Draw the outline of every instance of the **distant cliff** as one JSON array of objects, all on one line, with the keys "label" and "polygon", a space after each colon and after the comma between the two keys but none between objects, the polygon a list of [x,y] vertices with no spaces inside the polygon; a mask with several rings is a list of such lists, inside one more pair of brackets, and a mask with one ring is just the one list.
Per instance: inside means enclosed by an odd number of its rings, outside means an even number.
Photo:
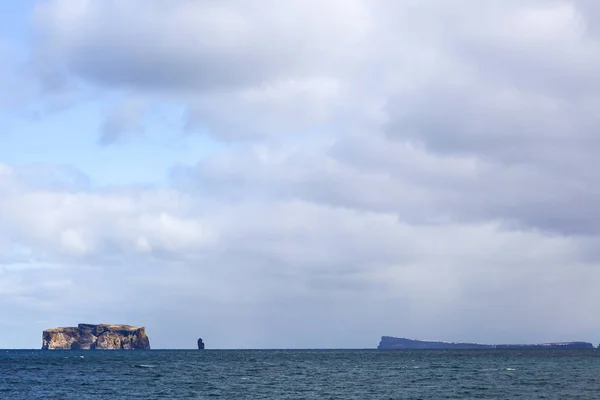
[{"label": "distant cliff", "polygon": [[593,343],[583,342],[565,342],[534,344],[499,344],[495,345],[471,343],[463,343],[415,340],[412,339],[383,336],[377,348],[380,349],[526,349],[549,348],[553,349],[560,348],[594,348]]},{"label": "distant cliff", "polygon": [[52,350],[56,349],[65,350],[106,350],[129,349],[150,349],[149,339],[145,332],[145,328],[126,325],[95,324],[80,324],[76,327],[53,328],[43,331],[42,338],[43,344],[41,349],[48,350]]}]

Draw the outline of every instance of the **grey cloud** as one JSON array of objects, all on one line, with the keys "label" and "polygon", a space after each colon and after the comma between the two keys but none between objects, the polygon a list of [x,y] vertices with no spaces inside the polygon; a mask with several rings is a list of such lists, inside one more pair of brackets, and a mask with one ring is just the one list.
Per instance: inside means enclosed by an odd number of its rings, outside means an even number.
[{"label": "grey cloud", "polygon": [[[71,280],[74,287],[50,296],[54,309],[71,305],[64,318],[141,319],[156,336],[156,347],[167,345],[173,333],[164,327],[177,323],[184,327],[176,345],[183,347],[201,330],[214,347],[373,346],[381,334],[411,335],[431,339],[487,341],[527,341],[593,338],[600,326],[593,317],[600,258],[594,247],[600,233],[597,206],[599,202],[597,80],[593,73],[598,49],[590,2],[486,1],[331,2],[324,11],[320,2],[274,2],[264,14],[249,10],[255,3],[213,2],[98,2],[79,3],[64,0],[47,2],[38,9],[37,23],[46,36],[38,45],[71,69],[72,75],[111,92],[122,90],[143,102],[171,101],[188,107],[187,128],[235,142],[191,165],[175,168],[168,188],[92,188],[76,178],[64,180],[0,166],[0,257],[15,265],[41,262],[65,267],[51,271],[56,283]],[[140,114],[117,108],[106,120],[106,141],[139,128]],[[29,303],[5,289],[0,299],[4,308],[21,300],[20,309],[42,319],[46,305],[32,298]],[[19,287],[25,277],[38,284],[51,273],[14,271],[6,278]],[[92,309],[71,300],[82,289],[99,300]],[[132,301],[140,306],[131,311],[118,306]],[[552,310],[563,311],[559,320]]]},{"label": "grey cloud", "polygon": [[133,99],[129,99],[124,101],[119,105],[106,113],[105,119],[100,128],[99,144],[106,146],[111,144],[118,140],[125,135],[140,134],[144,133],[144,108],[140,101]]},{"label": "grey cloud", "polygon": [[[149,97],[177,102],[187,106],[184,130],[206,132],[226,140],[263,139],[291,129],[297,132],[325,122],[339,100],[337,82],[338,67],[354,60],[353,49],[370,22],[361,1],[304,2],[269,2],[262,5],[267,12],[258,12],[255,6],[244,2],[191,2],[177,0],[143,5],[136,3],[88,3],[76,6],[67,1],[57,1],[38,6],[36,18],[39,34],[38,50],[55,70],[68,69],[74,76],[104,88],[134,91]],[[104,123],[101,144],[110,143],[122,124],[110,118]]]},{"label": "grey cloud", "polygon": [[594,127],[597,123],[595,113],[584,114],[561,102],[546,110],[530,110],[533,106],[511,107],[504,113],[498,106],[480,107],[489,101],[488,94],[482,96],[466,90],[455,97],[436,96],[436,101],[444,105],[434,110],[424,103],[414,108],[398,107],[402,112],[395,116],[393,124],[387,129],[396,140],[407,140],[423,145],[430,151],[437,153],[473,157],[479,160],[479,167],[474,177],[457,185],[447,207],[464,218],[476,216],[480,218],[496,218],[519,221],[526,226],[567,234],[575,233],[596,234],[600,231],[600,216],[594,205],[598,203],[600,175],[596,172],[596,155],[600,149]]},{"label": "grey cloud", "polygon": [[[568,290],[571,280],[561,280],[572,275],[595,280],[595,260],[583,259],[571,238],[547,237],[531,231],[500,231],[492,224],[469,224],[418,225],[399,222],[394,213],[366,211],[289,199],[275,199],[260,202],[240,198],[226,204],[219,195],[212,199],[177,191],[156,189],[109,191],[84,191],[75,196],[65,190],[17,189],[4,178],[1,227],[10,231],[13,244],[38,251],[28,253],[20,262],[23,266],[43,260],[54,268],[24,275],[16,265],[10,274],[22,282],[44,282],[50,274],[54,282],[70,282],[71,287],[46,298],[42,289],[33,298],[6,293],[0,301],[4,302],[46,321],[45,308],[70,309],[61,316],[66,320],[91,319],[142,320],[154,334],[157,347],[168,345],[173,333],[163,330],[166,321],[174,318],[193,332],[208,329],[211,345],[228,347],[313,346],[337,345],[340,324],[357,329],[345,342],[347,346],[371,346],[383,329],[424,335],[430,329],[449,333],[451,339],[467,334],[470,339],[489,331],[466,332],[467,326],[449,328],[458,322],[456,315],[483,320],[494,326],[532,319],[525,309],[515,310],[499,296],[480,302],[481,288],[498,293],[510,291],[512,297],[528,305],[541,295],[548,306],[561,301],[554,296],[556,290]],[[554,324],[555,318],[542,313],[533,318],[537,327],[519,332],[532,338],[547,329],[561,335],[569,333]],[[541,281],[533,279],[542,264],[555,290],[542,292],[532,289]],[[578,292],[577,299],[588,301],[596,293],[591,287]],[[485,319],[486,309],[496,309],[499,314],[493,322]],[[72,299],[90,296],[97,300],[92,306]],[[135,301],[135,310],[125,310],[120,305]],[[410,319],[389,320],[400,311]],[[187,347],[184,336],[178,336],[176,346]],[[244,339],[226,335],[244,330]],[[372,321],[370,329],[361,328],[363,321]],[[196,310],[201,310],[203,324],[198,321]],[[308,322],[320,329],[307,329]],[[581,329],[594,330],[593,323]],[[28,294],[36,287],[28,283]],[[160,294],[149,298],[143,293]],[[269,319],[268,332],[263,325]],[[26,229],[34,223],[36,230]]]},{"label": "grey cloud", "polygon": [[347,2],[335,1],[326,3],[289,1],[282,9],[281,3],[270,1],[263,3],[259,12],[253,4],[241,2],[192,2],[176,0],[154,2],[151,6],[140,1],[72,4],[68,1],[56,1],[38,6],[36,16],[46,48],[56,51],[74,72],[99,84],[165,90],[196,90],[262,83],[294,74],[319,71],[331,57],[348,55],[340,48],[330,48],[331,43],[351,45],[352,34],[361,28],[361,3],[356,1]]},{"label": "grey cloud", "polygon": [[[548,166],[549,162],[536,162],[536,155],[531,153],[528,163],[509,164],[486,159],[484,152],[474,152],[468,157],[453,155],[438,156],[430,154],[423,149],[373,134],[343,139],[332,147],[325,146],[315,153],[316,146],[307,152],[299,151],[287,152],[271,148],[245,148],[233,150],[206,160],[193,169],[180,168],[174,172],[173,183],[181,189],[204,196],[236,202],[248,199],[255,201],[268,201],[273,198],[287,200],[300,199],[316,203],[374,212],[392,213],[401,221],[417,224],[443,224],[453,222],[475,223],[492,220],[501,222],[506,229],[538,229],[556,234],[574,234],[597,235],[600,228],[597,207],[599,192],[597,174],[587,158],[573,159],[568,168]],[[529,152],[536,152],[536,147],[532,144]]]},{"label": "grey cloud", "polygon": [[259,141],[279,136],[284,132],[288,135],[301,135],[304,131],[327,124],[336,113],[336,107],[344,102],[339,80],[332,78],[274,80],[269,83],[246,89],[229,90],[186,98],[187,108],[185,123],[185,130],[207,132],[221,139],[232,141]]},{"label": "grey cloud", "polygon": [[477,160],[475,174],[467,179],[451,180],[454,190],[440,193],[438,211],[445,209],[460,221],[499,219],[518,229],[540,229],[559,234],[598,234],[600,217],[596,209],[599,177],[595,168],[600,142],[597,134],[598,120],[593,104],[597,104],[599,91],[597,75],[592,72],[599,67],[600,41],[585,25],[584,13],[577,3],[562,2],[546,3],[530,3],[520,10],[495,14],[488,27],[479,26],[472,33],[473,25],[455,33],[452,53],[444,62],[461,67],[451,69],[408,92],[393,94],[386,106],[387,120],[385,131],[391,141],[407,142],[432,154]]},{"label": "grey cloud", "polygon": [[[387,128],[388,135],[394,140],[408,141],[422,147],[435,154],[479,159],[481,166],[490,165],[482,171],[479,183],[499,184],[505,188],[510,185],[527,197],[527,192],[533,193],[533,187],[544,190],[543,196],[547,200],[554,195],[548,190],[553,190],[556,197],[572,196],[564,191],[565,187],[573,188],[581,199],[587,198],[591,206],[597,197],[598,181],[595,165],[596,155],[600,149],[600,142],[596,134],[597,118],[591,108],[585,107],[577,108],[578,101],[549,100],[541,96],[513,93],[503,99],[501,94],[497,98],[493,90],[483,91],[466,88],[449,93],[434,93],[432,97],[439,108],[431,108],[429,101],[415,101],[404,99],[391,106],[391,122]],[[519,177],[510,172],[521,170],[525,175]],[[511,191],[512,196],[522,197],[518,193]],[[554,183],[551,187],[548,182]]]},{"label": "grey cloud", "polygon": [[6,111],[29,120],[39,120],[41,115],[45,113],[68,109],[78,102],[82,100],[81,92],[75,77],[62,65],[56,61],[56,57],[42,53],[34,55],[28,60],[22,60],[19,52],[15,49],[18,45],[14,44],[6,49],[0,49],[0,54],[3,58],[0,64],[0,106]]}]

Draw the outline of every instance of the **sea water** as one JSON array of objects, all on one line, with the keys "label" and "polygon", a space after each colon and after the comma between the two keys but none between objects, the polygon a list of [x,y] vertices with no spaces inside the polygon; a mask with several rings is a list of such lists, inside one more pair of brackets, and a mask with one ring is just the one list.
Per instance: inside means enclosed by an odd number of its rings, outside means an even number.
[{"label": "sea water", "polygon": [[219,399],[404,399],[600,399],[600,351],[596,350],[393,350],[389,351],[367,350],[223,350],[75,351],[0,350],[0,399],[14,400],[25,399]]}]

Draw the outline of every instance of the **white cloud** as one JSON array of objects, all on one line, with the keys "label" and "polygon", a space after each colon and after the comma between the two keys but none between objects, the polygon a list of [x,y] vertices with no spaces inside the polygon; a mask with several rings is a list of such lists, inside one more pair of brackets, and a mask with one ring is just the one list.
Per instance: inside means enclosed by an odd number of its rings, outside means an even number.
[{"label": "white cloud", "polygon": [[185,96],[188,105],[186,126],[187,130],[206,132],[228,140],[260,139],[273,137],[286,133],[301,133],[316,126],[328,124],[335,113],[335,107],[343,102],[339,84],[333,79],[315,79],[277,81],[255,87],[244,89],[192,96]]},{"label": "white cloud", "polygon": [[[173,101],[189,110],[181,127],[206,133],[228,145],[192,166],[177,165],[168,186],[93,188],[82,172],[63,166],[0,166],[0,257],[6,260],[0,301],[40,321],[48,309],[66,309],[61,318],[125,319],[146,324],[160,346],[191,347],[200,331],[211,347],[374,346],[380,334],[418,336],[429,339],[492,341],[590,340],[600,326],[593,317],[600,258],[594,246],[600,234],[600,177],[595,166],[600,145],[598,116],[600,49],[591,3],[562,1],[347,1],[246,2],[242,1],[111,1],[55,0],[39,4],[35,19],[40,35],[35,58],[60,71],[96,90],[130,99],[107,115],[105,136],[113,139],[146,126],[144,105]],[[169,342],[173,324],[183,328],[175,343]],[[80,296],[94,298],[93,304],[73,301]],[[24,269],[39,263],[53,268]]]},{"label": "white cloud", "polygon": [[[48,307],[60,309],[68,305],[71,318],[141,319],[152,329],[158,346],[190,346],[177,336],[175,344],[168,341],[172,331],[162,329],[164,321],[179,317],[189,329],[207,330],[215,346],[288,346],[280,335],[291,336],[298,346],[334,345],[339,338],[335,324],[347,324],[361,334],[346,333],[346,345],[368,346],[383,330],[431,337],[431,329],[447,333],[449,339],[514,340],[544,336],[548,330],[561,337],[572,331],[556,323],[555,315],[544,312],[549,309],[564,311],[570,323],[578,324],[583,334],[598,327],[583,311],[569,314],[568,306],[596,298],[594,286],[587,283],[597,279],[597,261],[584,258],[579,241],[570,237],[548,236],[536,231],[503,230],[499,222],[426,224],[403,223],[396,212],[370,211],[290,198],[237,198],[225,202],[221,193],[194,195],[172,189],[168,191],[157,189],[132,190],[118,194],[104,191],[73,194],[64,190],[43,194],[31,188],[15,192],[1,203],[2,230],[13,232],[13,245],[36,250],[23,256],[20,262],[37,263],[43,260],[61,268],[31,270],[12,268],[7,274],[30,294],[25,297],[5,292],[3,300],[31,313],[43,313]],[[262,328],[243,330],[248,321],[239,312],[261,320],[271,313],[270,332]],[[305,338],[295,337],[293,331],[309,323],[322,327],[308,330]],[[461,329],[460,321],[481,320],[480,330]],[[233,330],[249,336],[220,341],[220,333]],[[501,331],[504,324],[527,324],[517,334]],[[282,303],[299,313],[297,319],[282,318]],[[74,296],[94,297],[94,303],[72,303]],[[196,309],[201,309],[202,321],[189,321]],[[374,325],[366,330],[357,326],[376,317]],[[136,304],[135,312],[121,309],[119,304]],[[558,292],[570,293],[570,302],[554,295]],[[51,270],[54,284],[42,285]],[[353,309],[353,323],[344,311]],[[208,323],[222,325],[205,328]]]}]

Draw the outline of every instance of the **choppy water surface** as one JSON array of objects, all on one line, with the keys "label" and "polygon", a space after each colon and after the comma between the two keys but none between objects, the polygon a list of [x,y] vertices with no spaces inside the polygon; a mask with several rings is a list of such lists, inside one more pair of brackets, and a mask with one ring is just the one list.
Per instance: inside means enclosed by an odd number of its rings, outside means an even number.
[{"label": "choppy water surface", "polygon": [[381,351],[374,350],[260,351],[163,351],[159,350],[122,352],[48,351],[30,351],[0,350],[0,399],[216,399],[514,399],[600,399],[600,352],[596,350],[519,350]]}]

